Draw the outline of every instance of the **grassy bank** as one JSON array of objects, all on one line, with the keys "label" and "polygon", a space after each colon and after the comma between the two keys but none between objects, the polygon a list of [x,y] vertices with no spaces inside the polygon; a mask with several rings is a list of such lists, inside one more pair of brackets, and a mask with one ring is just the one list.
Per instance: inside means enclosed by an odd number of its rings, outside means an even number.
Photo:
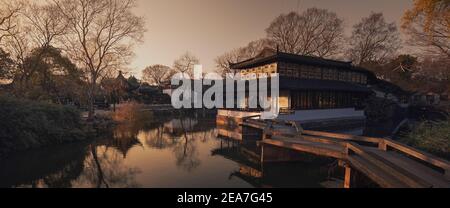
[{"label": "grassy bank", "polygon": [[36,148],[48,145],[58,144],[80,140],[85,138],[79,112],[75,108],[26,100],[18,99],[4,96],[0,96],[0,113],[1,117],[0,122],[0,157],[12,152]]},{"label": "grassy bank", "polygon": [[441,121],[435,122],[427,121],[420,124],[407,134],[401,137],[401,141],[407,144],[422,150],[445,158],[450,160],[450,119],[445,121]]}]

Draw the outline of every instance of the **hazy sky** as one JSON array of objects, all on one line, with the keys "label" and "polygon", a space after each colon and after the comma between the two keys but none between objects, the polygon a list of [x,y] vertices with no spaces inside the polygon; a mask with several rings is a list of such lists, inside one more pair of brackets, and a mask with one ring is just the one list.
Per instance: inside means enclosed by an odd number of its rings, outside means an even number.
[{"label": "hazy sky", "polygon": [[283,13],[294,11],[302,11],[310,7],[324,8],[336,12],[338,16],[344,19],[346,26],[346,32],[350,34],[351,26],[372,11],[384,13],[386,19],[390,22],[394,21],[398,23],[404,11],[412,6],[412,0],[277,0],[138,0],[138,7],[135,12],[140,16],[145,17],[148,31],[145,35],[144,42],[137,47],[135,51],[136,55],[131,66],[133,75],[140,76],[140,71],[146,66],[154,64],[164,64],[172,67],[173,61],[185,52],[189,51],[198,57],[205,70],[211,70],[215,69],[214,58],[232,49],[246,45],[249,41],[265,37],[265,30],[273,19]]}]

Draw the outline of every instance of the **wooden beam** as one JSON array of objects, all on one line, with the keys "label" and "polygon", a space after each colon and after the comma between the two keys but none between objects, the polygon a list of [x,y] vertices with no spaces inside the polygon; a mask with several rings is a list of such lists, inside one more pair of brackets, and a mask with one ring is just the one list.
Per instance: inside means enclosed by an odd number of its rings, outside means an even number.
[{"label": "wooden beam", "polygon": [[408,146],[388,139],[383,139],[386,144],[386,145],[406,154],[414,157],[428,163],[441,168],[446,172],[450,171],[450,162],[446,160],[439,158],[424,152]]},{"label": "wooden beam", "polygon": [[329,157],[339,159],[344,159],[345,157],[346,156],[342,153],[343,147],[342,150],[338,150],[338,147],[331,145],[321,144],[309,142],[303,141],[305,142],[292,142],[284,141],[273,139],[267,139],[262,141],[263,144],[271,145],[279,147],[298,151],[312,154],[320,156]]},{"label": "wooden beam", "polygon": [[351,167],[349,165],[345,165],[345,173],[344,184],[344,188],[351,188],[352,171]]},{"label": "wooden beam", "polygon": [[[291,140],[306,141],[319,143],[323,144],[327,144],[339,146],[344,147],[345,145],[345,143],[334,140],[330,138],[316,137],[301,135],[291,135],[287,136],[282,134],[274,133],[268,136],[272,136],[272,138],[275,138],[281,140]],[[266,137],[269,138],[270,140],[270,137]]]},{"label": "wooden beam", "polygon": [[344,140],[353,141],[366,142],[378,144],[382,139],[381,138],[369,137],[359,136],[344,134],[332,133],[326,132],[312,131],[308,130],[304,130],[303,133],[308,135],[315,136],[326,137]]}]

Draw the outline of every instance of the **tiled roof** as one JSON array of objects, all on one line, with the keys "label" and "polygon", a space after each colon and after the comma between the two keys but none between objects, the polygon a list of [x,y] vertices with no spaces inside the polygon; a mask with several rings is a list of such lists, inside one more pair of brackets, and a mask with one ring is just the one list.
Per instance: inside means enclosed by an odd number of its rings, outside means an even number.
[{"label": "tiled roof", "polygon": [[230,68],[235,69],[246,69],[263,65],[282,61],[292,63],[297,63],[301,64],[318,66],[329,67],[344,69],[355,71],[360,71],[364,72],[371,73],[371,72],[363,68],[354,66],[349,62],[338,61],[334,60],[321,58],[317,57],[308,56],[292,54],[280,52],[275,52],[271,54],[265,51],[264,55],[259,55],[254,58],[243,61],[238,63],[230,64]]}]

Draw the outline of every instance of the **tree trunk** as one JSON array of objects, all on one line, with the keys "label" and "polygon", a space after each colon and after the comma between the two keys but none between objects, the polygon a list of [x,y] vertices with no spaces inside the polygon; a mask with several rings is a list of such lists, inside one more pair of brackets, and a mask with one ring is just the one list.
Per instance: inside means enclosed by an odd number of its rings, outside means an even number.
[{"label": "tree trunk", "polygon": [[96,77],[97,76],[93,75],[91,80],[90,85],[88,89],[88,120],[92,120],[94,118],[95,112],[94,104],[95,100],[95,95],[96,81]]},{"label": "tree trunk", "polygon": [[90,95],[88,99],[89,99],[88,102],[88,120],[92,120],[94,117],[95,112],[94,105],[94,99],[92,95]]}]

